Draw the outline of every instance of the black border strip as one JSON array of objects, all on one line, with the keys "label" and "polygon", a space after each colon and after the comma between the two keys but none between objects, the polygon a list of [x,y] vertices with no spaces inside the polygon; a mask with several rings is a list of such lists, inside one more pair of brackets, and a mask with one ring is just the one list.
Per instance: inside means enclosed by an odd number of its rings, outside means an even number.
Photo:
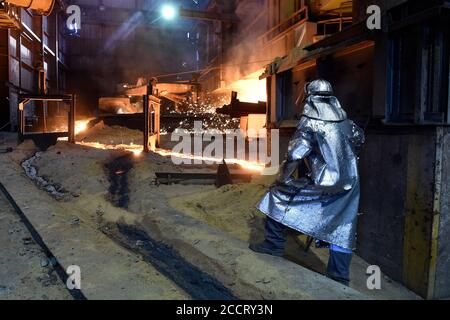
[{"label": "black border strip", "polygon": [[56,262],[53,266],[64,286],[75,300],[87,300],[86,296],[82,292],[82,291],[77,289],[69,290],[66,285],[67,281],[69,277],[60,263],[47,246],[40,235],[17,204],[13,198],[1,182],[0,183],[0,189],[8,201],[14,209],[30,233],[33,239],[42,249],[48,259],[51,259]]}]

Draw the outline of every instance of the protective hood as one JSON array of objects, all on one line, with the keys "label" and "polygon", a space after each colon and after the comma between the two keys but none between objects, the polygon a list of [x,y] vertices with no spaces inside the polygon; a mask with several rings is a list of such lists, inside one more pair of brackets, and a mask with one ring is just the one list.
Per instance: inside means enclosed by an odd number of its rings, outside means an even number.
[{"label": "protective hood", "polygon": [[341,106],[338,100],[335,96],[329,95],[310,95],[306,100],[304,107],[303,115],[309,118],[318,120],[334,122],[338,122],[343,121],[347,119],[347,115],[345,111]]}]

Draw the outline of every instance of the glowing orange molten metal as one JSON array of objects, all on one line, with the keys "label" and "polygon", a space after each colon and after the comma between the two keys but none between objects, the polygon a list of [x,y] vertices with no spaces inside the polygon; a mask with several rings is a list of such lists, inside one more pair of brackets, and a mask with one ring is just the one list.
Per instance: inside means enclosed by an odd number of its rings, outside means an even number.
[{"label": "glowing orange molten metal", "polygon": [[265,70],[261,70],[254,73],[250,74],[244,78],[233,83],[228,86],[227,89],[238,92],[238,99],[243,102],[249,102],[254,103],[263,102],[267,101],[267,95],[266,80],[260,80],[259,77],[263,72]]},{"label": "glowing orange molten metal", "polygon": [[75,135],[77,135],[82,132],[85,131],[88,127],[88,125],[91,120],[92,119],[88,119],[86,120],[79,120],[75,122]]},{"label": "glowing orange molten metal", "polygon": [[143,152],[143,147],[142,145],[126,144],[122,144],[112,145],[104,144],[97,142],[77,142],[75,143],[79,145],[97,149],[110,150],[124,150],[133,153],[134,156],[140,156]]},{"label": "glowing orange molten metal", "polygon": [[[161,149],[157,149],[152,151],[164,157],[173,157],[183,159],[197,160],[201,160],[207,162],[221,163],[224,160],[228,164],[236,164],[241,166],[242,168],[253,171],[260,171],[258,172],[264,171],[265,165],[260,163],[244,160],[236,159],[223,159],[208,157],[191,155],[191,154],[176,153],[169,150]],[[108,150],[122,150],[130,152],[135,156],[140,156],[143,152],[143,145],[133,145],[135,144],[128,145],[124,144],[112,145],[104,144],[96,142],[77,142],[78,145],[99,149]]]},{"label": "glowing orange molten metal", "polygon": [[254,171],[264,171],[265,165],[257,162],[253,162],[245,160],[235,159],[222,159],[202,156],[197,156],[190,154],[176,153],[169,150],[158,149],[153,151],[165,157],[173,157],[183,159],[197,160],[201,160],[207,162],[222,163],[223,160],[228,164],[237,164],[246,169]]},{"label": "glowing orange molten metal", "polygon": [[[177,153],[164,149],[157,149],[152,151],[164,157],[173,157],[181,159],[200,160],[205,162],[220,163],[224,160],[229,164],[236,164],[248,170],[257,171],[264,171],[265,165],[261,163],[238,159],[222,159],[202,156],[198,156],[190,154]],[[98,142],[90,142],[80,141],[75,144],[97,149],[110,150],[122,150],[130,152],[137,157],[143,153],[143,146],[138,144],[137,145],[131,144],[105,144]],[[88,125],[91,119],[85,120],[77,120],[75,126],[75,134],[78,134],[88,129]],[[60,138],[59,141],[66,141],[67,139]]]}]

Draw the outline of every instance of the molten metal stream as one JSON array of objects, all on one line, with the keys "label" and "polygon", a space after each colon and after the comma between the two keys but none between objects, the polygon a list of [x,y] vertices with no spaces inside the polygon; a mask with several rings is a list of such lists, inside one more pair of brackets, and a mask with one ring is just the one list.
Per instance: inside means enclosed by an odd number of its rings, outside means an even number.
[{"label": "molten metal stream", "polygon": [[118,144],[112,145],[104,144],[97,142],[76,142],[76,144],[84,146],[98,149],[109,150],[123,150],[131,152],[136,156],[142,155],[143,151],[143,147],[142,145],[126,144]]},{"label": "molten metal stream", "polygon": [[228,164],[237,164],[246,169],[256,171],[264,171],[265,165],[257,162],[253,162],[245,160],[235,159],[227,159],[199,156],[188,154],[176,153],[169,150],[162,149],[158,149],[153,151],[154,152],[166,157],[168,156],[182,159],[201,160],[207,162],[222,163],[220,162],[224,161]]},{"label": "molten metal stream", "polygon": [[259,78],[260,75],[264,73],[265,69],[261,69],[240,79],[226,86],[226,89],[237,92],[239,100],[244,102],[257,103],[261,101],[263,102],[267,101],[267,92],[266,81],[265,79],[261,80]]},{"label": "molten metal stream", "polygon": [[91,120],[92,119],[89,119],[85,120],[77,120],[75,123],[75,135],[76,135],[84,131],[88,128],[88,125]]},{"label": "molten metal stream", "polygon": [[[181,159],[200,160],[205,162],[220,163],[224,160],[228,164],[235,164],[239,165],[243,168],[254,171],[264,171],[265,165],[261,163],[238,159],[226,159],[201,156],[198,156],[190,154],[177,153],[170,150],[164,149],[154,149],[153,152],[165,157],[172,157]],[[76,142],[76,144],[84,146],[98,149],[109,150],[124,150],[133,153],[134,156],[139,157],[143,152],[143,146],[136,144],[137,145],[131,144],[105,144],[98,142]],[[75,134],[78,134],[86,130],[88,124],[90,120],[81,120],[76,122]]]}]

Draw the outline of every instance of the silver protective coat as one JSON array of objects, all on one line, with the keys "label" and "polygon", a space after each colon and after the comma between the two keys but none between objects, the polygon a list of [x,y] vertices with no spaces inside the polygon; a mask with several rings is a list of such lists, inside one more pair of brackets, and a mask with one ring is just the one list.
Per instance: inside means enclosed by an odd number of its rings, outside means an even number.
[{"label": "silver protective coat", "polygon": [[[357,164],[357,151],[364,142],[364,133],[354,122],[348,119],[346,114],[335,97],[330,95],[311,95],[306,99],[303,116],[298,125],[297,130],[289,145],[287,158],[277,181],[265,195],[257,206],[259,210],[271,218],[291,228],[320,240],[351,250],[355,249],[356,235],[356,226],[360,195],[360,188]],[[303,160],[309,169],[308,176],[300,179],[294,178],[294,174]]]}]

